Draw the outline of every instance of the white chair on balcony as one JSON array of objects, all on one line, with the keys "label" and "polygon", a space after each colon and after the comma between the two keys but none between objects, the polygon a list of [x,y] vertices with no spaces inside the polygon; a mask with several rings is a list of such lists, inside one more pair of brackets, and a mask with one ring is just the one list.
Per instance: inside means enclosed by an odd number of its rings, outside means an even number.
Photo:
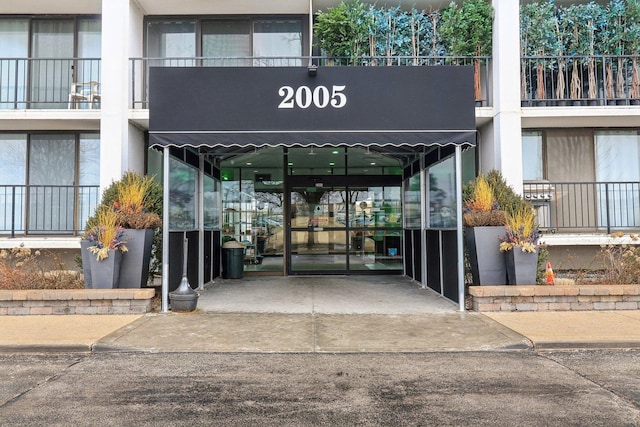
[{"label": "white chair on balcony", "polygon": [[101,99],[100,83],[95,81],[88,82],[76,82],[72,83],[68,101],[68,109],[79,109],[83,108],[83,104],[87,106],[89,109],[93,109],[96,104],[99,107]]}]

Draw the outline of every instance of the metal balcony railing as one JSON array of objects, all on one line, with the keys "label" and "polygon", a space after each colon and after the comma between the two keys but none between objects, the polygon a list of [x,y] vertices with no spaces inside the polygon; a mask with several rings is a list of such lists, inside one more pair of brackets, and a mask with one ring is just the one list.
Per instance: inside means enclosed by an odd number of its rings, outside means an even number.
[{"label": "metal balcony railing", "polygon": [[0,235],[9,235],[13,238],[17,235],[77,235],[83,231],[88,217],[94,212],[99,201],[99,186],[91,186],[71,185],[67,186],[39,185],[0,185]]},{"label": "metal balcony railing", "polygon": [[610,233],[614,231],[635,231],[640,230],[640,182],[537,182],[535,183],[524,183],[523,194],[526,199],[532,202],[536,211],[537,221],[542,231],[561,232],[579,232]]},{"label": "metal balcony railing", "polygon": [[480,75],[479,80],[483,99],[477,101],[485,106],[491,105],[489,83],[490,57],[419,57],[407,56],[340,58],[330,57],[308,57],[194,57],[186,58],[182,57],[162,58],[130,58],[130,107],[136,109],[145,109],[149,108],[148,97],[148,71],[150,67],[300,67],[312,64],[320,66],[424,66],[465,65],[472,66],[478,61]]},{"label": "metal balcony railing", "polygon": [[598,55],[594,56],[556,56],[534,57],[526,56],[521,58],[521,94],[522,106],[583,106],[626,105],[640,105],[640,57],[625,55]]},{"label": "metal balcony railing", "polygon": [[101,60],[96,58],[0,58],[0,109],[88,109],[99,108],[101,97],[100,87],[101,77],[100,66]]}]

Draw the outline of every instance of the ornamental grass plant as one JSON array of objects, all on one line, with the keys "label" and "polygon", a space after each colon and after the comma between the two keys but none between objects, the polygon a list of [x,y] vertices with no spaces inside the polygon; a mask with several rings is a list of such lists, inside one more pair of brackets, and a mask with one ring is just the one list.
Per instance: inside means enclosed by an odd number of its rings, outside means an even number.
[{"label": "ornamental grass plant", "polygon": [[506,217],[506,236],[501,240],[500,247],[500,252],[505,252],[519,248],[524,252],[536,253],[537,249],[537,243],[539,235],[535,221],[535,215],[533,209],[523,204],[521,207],[514,211],[507,212]]},{"label": "ornamental grass plant", "polygon": [[108,258],[110,250],[118,250],[122,252],[127,252],[127,248],[124,239],[124,228],[119,224],[117,212],[111,209],[102,207],[96,213],[96,218],[97,224],[86,233],[86,237],[90,244],[88,250],[95,255],[98,261]]},{"label": "ornamental grass plant", "polygon": [[[99,209],[110,208],[118,213],[118,223],[124,228],[136,229],[159,228],[162,223],[161,217],[162,209],[162,187],[156,183],[153,176],[144,176],[128,170],[119,181],[115,182],[104,190],[101,203]],[[87,219],[87,229],[94,227],[97,223],[97,210],[95,215]]]},{"label": "ornamental grass plant", "polygon": [[464,225],[469,227],[488,226],[501,226],[505,224],[505,213],[500,208],[494,195],[494,191],[483,174],[477,176],[475,181],[471,182],[466,186],[465,190],[466,197],[463,212],[463,219]]}]

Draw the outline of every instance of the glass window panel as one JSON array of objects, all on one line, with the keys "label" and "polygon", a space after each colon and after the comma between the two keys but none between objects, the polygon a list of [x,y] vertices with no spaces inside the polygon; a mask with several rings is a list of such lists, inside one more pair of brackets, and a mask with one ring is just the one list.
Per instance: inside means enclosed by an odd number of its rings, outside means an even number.
[{"label": "glass window panel", "polygon": [[50,19],[48,20],[33,20],[32,25],[32,58],[36,58],[31,62],[31,108],[59,108],[66,106],[72,81],[74,46],[74,21],[69,19]]},{"label": "glass window panel", "polygon": [[18,58],[28,58],[29,39],[28,32],[28,20],[24,19],[0,19],[0,58],[0,109],[21,109],[26,108],[25,100],[26,92],[25,88],[26,82],[26,61]]},{"label": "glass window panel", "polygon": [[29,185],[74,185],[75,163],[75,136],[71,134],[33,134],[30,139],[29,152]]},{"label": "glass window panel", "polygon": [[341,230],[326,230],[309,228],[307,231],[291,231],[291,271],[327,271],[346,270],[346,258],[347,237],[346,232]]},{"label": "glass window panel", "polygon": [[[242,57],[251,57],[250,20],[217,20],[215,21],[204,21],[201,26],[202,30],[202,56],[208,58],[219,57],[219,58]],[[250,59],[232,61],[226,60],[205,60],[204,64],[208,66],[241,66],[251,65]]]},{"label": "glass window panel", "polygon": [[99,134],[94,134],[88,133],[80,135],[79,158],[79,172],[78,181],[79,185],[100,185],[100,143]]},{"label": "glass window panel", "polygon": [[596,132],[596,180],[608,182],[617,181],[636,181],[640,180],[640,138],[636,131],[609,131],[607,132]]},{"label": "glass window panel", "polygon": [[203,213],[204,217],[204,228],[209,230],[214,229],[218,229],[220,225],[220,195],[218,189],[218,182],[212,177],[205,175],[204,178],[204,187],[203,191],[204,201]]},{"label": "glass window panel", "polygon": [[452,228],[456,226],[456,197],[455,174],[455,165],[454,158],[452,157],[432,166],[428,170],[429,184],[428,203],[429,209],[427,226],[433,228]]},{"label": "glass window panel", "polygon": [[77,58],[90,58],[92,59],[78,60],[77,69],[76,81],[87,82],[93,81],[100,82],[100,63],[99,59],[101,56],[101,21],[98,19],[80,19],[78,23],[79,28],[78,32],[77,53]]},{"label": "glass window panel", "polygon": [[12,229],[16,232],[23,232],[24,226],[25,187],[12,187],[12,185],[24,186],[26,179],[26,158],[27,136],[24,134],[0,134],[0,233],[9,233]]},{"label": "glass window panel", "polygon": [[253,36],[253,55],[257,57],[284,57],[276,60],[256,60],[254,65],[275,65],[286,66],[301,65],[300,59],[292,59],[289,57],[298,57],[302,55],[302,22],[299,20],[255,20],[253,24],[254,35]]},{"label": "glass window panel", "polygon": [[75,136],[67,134],[35,134],[30,137],[29,150],[29,217],[28,230],[42,232],[62,232],[74,230],[73,212],[75,195],[74,181],[75,171]]},{"label": "glass window panel", "polygon": [[420,175],[417,174],[404,181],[405,228],[415,228],[419,229],[421,226],[421,203],[420,180]]},{"label": "glass window panel", "polygon": [[596,181],[611,183],[606,187],[602,185],[598,187],[599,223],[603,227],[608,224],[616,228],[636,228],[640,223],[640,212],[637,208],[640,204],[637,184],[625,184],[629,182],[636,182],[640,180],[640,137],[636,131],[608,131],[595,133],[596,150]]},{"label": "glass window panel", "polygon": [[196,56],[195,21],[175,22],[154,22],[147,23],[147,55],[151,58],[174,58],[149,63],[149,65],[191,66],[195,63],[192,58]]},{"label": "glass window panel", "polygon": [[197,220],[196,213],[196,194],[197,170],[174,158],[170,158],[169,170],[170,168],[170,178],[169,201],[170,205],[169,226],[172,231],[196,229]]},{"label": "glass window panel", "polygon": [[100,194],[99,190],[100,178],[100,142],[98,134],[80,134],[79,152],[78,183],[81,186],[77,189],[78,197],[78,204],[77,208],[79,229],[83,229],[87,219],[94,212],[98,202]]},{"label": "glass window panel", "polygon": [[542,136],[541,132],[526,132],[522,134],[522,151],[523,173],[523,180],[541,180],[544,178],[543,173],[543,163]]},{"label": "glass window panel", "polygon": [[26,142],[27,138],[26,134],[0,134],[0,185],[24,185],[26,180]]}]

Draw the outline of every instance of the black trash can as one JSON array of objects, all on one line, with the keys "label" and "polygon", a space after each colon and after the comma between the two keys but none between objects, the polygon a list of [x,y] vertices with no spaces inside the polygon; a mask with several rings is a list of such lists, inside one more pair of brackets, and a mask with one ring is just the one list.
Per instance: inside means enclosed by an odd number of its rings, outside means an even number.
[{"label": "black trash can", "polygon": [[222,246],[222,277],[225,279],[239,279],[243,278],[244,258],[245,247],[242,243],[235,241],[227,241]]}]

